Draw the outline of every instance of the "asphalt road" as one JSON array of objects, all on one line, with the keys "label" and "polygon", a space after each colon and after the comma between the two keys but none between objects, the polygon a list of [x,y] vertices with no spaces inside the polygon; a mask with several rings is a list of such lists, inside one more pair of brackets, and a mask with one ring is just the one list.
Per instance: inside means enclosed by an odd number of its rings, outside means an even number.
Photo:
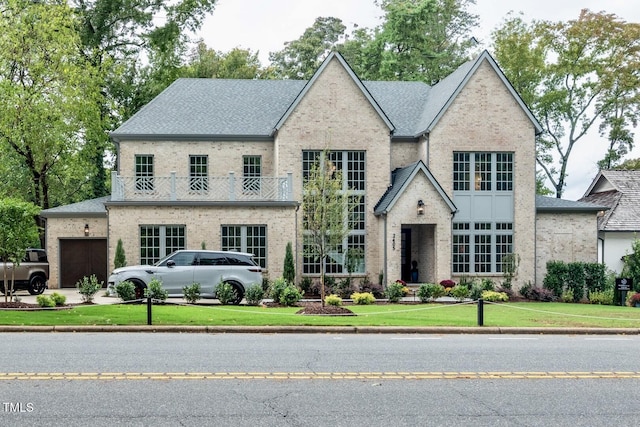
[{"label": "asphalt road", "polygon": [[14,333],[0,334],[2,366],[0,373],[0,425],[129,426],[213,426],[324,426],[509,425],[530,426],[566,425],[577,426],[638,426],[637,403],[640,399],[640,336],[426,335],[282,334]]}]

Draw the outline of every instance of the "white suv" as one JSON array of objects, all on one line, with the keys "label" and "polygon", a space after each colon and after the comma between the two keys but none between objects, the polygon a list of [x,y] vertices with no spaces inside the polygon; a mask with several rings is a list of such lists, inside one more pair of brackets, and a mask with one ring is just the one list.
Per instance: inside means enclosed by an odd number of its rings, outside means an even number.
[{"label": "white suv", "polygon": [[124,281],[129,281],[133,283],[136,289],[136,297],[141,298],[146,287],[152,279],[158,279],[170,297],[183,297],[183,287],[196,283],[200,284],[203,297],[215,298],[216,286],[221,282],[230,284],[234,288],[235,297],[232,302],[236,305],[240,303],[244,296],[246,289],[255,284],[262,285],[262,269],[254,260],[252,254],[237,252],[198,250],[178,250],[165,257],[152,266],[148,265],[130,266],[115,269],[108,279],[107,291],[109,295],[116,295],[115,288],[118,284]]}]

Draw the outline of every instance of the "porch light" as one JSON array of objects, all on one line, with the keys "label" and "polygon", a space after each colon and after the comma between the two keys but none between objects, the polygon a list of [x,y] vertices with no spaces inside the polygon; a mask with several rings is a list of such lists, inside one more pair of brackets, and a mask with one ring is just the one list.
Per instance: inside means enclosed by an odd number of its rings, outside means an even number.
[{"label": "porch light", "polygon": [[422,199],[419,199],[417,203],[417,214],[419,215],[423,215],[424,213],[424,203]]},{"label": "porch light", "polygon": [[84,229],[84,234],[85,236],[89,236],[90,231],[89,226],[88,224],[85,224]]}]

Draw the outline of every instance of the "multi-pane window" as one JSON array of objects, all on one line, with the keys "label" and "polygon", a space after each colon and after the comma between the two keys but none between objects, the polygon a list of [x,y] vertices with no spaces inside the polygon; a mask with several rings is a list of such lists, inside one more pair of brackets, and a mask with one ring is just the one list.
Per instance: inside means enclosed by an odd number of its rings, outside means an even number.
[{"label": "multi-pane window", "polygon": [[208,156],[204,155],[189,155],[189,191],[192,193],[202,194],[208,192]]},{"label": "multi-pane window", "polygon": [[456,152],[454,153],[453,176],[453,183],[455,191],[470,191],[470,157],[469,153]]},{"label": "multi-pane window", "polygon": [[[453,190],[463,192],[472,190],[485,192],[500,191],[513,191],[513,153],[494,153],[484,152],[478,153],[454,152],[453,165]],[[470,182],[473,178],[473,184]]]},{"label": "multi-pane window", "polygon": [[185,249],[185,227],[182,225],[169,226],[161,225],[144,225],[140,227],[140,260],[141,264],[150,265],[155,263],[160,259],[176,250]]},{"label": "multi-pane window", "polygon": [[453,241],[452,260],[454,273],[503,273],[503,256],[513,253],[513,223],[477,222],[475,223],[453,223]]},{"label": "multi-pane window", "polygon": [[243,194],[260,194],[261,176],[261,156],[248,155],[243,157]]},{"label": "multi-pane window", "polygon": [[499,191],[513,191],[513,153],[496,153],[496,189]]},{"label": "multi-pane window", "polygon": [[[325,273],[334,274],[347,274],[347,261],[354,258],[359,260],[353,263],[355,273],[361,273],[365,271],[364,258],[366,237],[365,228],[366,207],[365,200],[366,176],[366,160],[364,151],[331,151],[326,153],[331,164],[332,172],[342,172],[342,190],[350,194],[349,203],[349,216],[346,211],[344,219],[348,223],[349,233],[342,243],[329,252],[326,262]],[[319,163],[320,167],[325,167],[323,152],[319,151],[302,151],[302,177],[306,181],[314,164]],[[320,260],[306,255],[303,258],[303,274],[319,274],[321,270]],[[304,241],[304,254],[308,254],[308,241]]]},{"label": "multi-pane window", "polygon": [[267,268],[267,255],[266,226],[262,225],[225,225],[221,227],[222,241],[222,250],[229,251],[233,251],[250,253],[254,255],[254,259],[262,268]]},{"label": "multi-pane window", "polygon": [[154,190],[154,165],[153,163],[154,159],[152,155],[135,155],[135,190],[138,192],[150,192]]}]

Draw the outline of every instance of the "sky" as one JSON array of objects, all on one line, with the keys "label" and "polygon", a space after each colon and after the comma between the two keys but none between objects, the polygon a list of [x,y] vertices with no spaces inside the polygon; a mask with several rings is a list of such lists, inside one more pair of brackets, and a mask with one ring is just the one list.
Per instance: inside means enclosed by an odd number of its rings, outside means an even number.
[{"label": "sky", "polygon": [[[317,17],[335,17],[341,19],[350,32],[354,25],[371,28],[379,24],[382,13],[372,0],[218,0],[216,8],[197,35],[205,41],[208,47],[225,52],[237,47],[259,52],[260,59],[265,66],[268,62],[268,53],[283,49],[285,42],[298,39]],[[613,14],[628,22],[640,22],[640,7],[635,0],[476,0],[476,5],[468,10],[479,15],[480,27],[473,35],[488,49],[491,31],[502,22],[509,12],[522,13],[525,21],[538,19],[565,21],[578,18],[581,8],[597,12],[603,11]],[[567,183],[563,198],[573,200],[581,198],[597,173],[596,162],[603,157],[606,150],[606,142],[599,139],[597,126],[593,126],[590,134],[576,144],[569,160]],[[626,158],[640,158],[640,147],[636,147]],[[636,145],[640,145],[640,136],[635,136]],[[633,133],[640,134],[640,128]]]}]

